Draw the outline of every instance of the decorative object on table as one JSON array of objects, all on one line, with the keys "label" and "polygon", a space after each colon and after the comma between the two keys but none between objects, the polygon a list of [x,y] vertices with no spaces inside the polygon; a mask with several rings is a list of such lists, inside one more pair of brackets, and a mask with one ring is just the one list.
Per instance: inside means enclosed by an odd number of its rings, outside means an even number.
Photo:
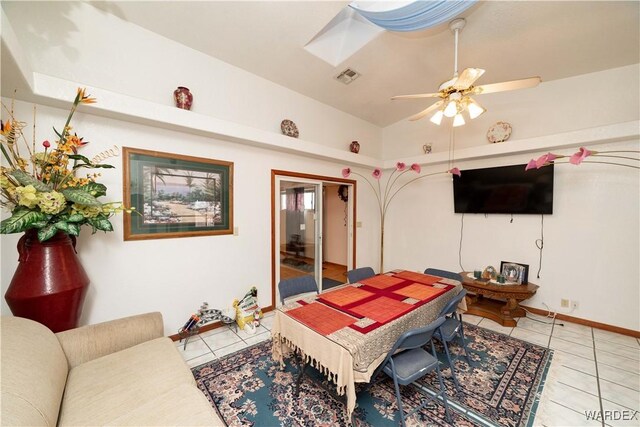
[{"label": "decorative object on table", "polygon": [[192,105],[193,100],[193,96],[189,89],[180,85],[174,92],[174,98],[176,107],[181,109],[190,110]]},{"label": "decorative object on table", "polygon": [[[380,236],[380,267],[379,271],[384,271],[384,236],[385,218],[387,210],[391,202],[400,191],[408,185],[420,179],[441,174],[451,174],[460,175],[460,171],[457,166],[445,171],[429,173],[421,176],[422,167],[416,163],[409,166],[402,162],[397,162],[386,183],[383,190],[380,183],[383,173],[381,169],[375,168],[370,174],[377,183],[376,188],[366,176],[354,171],[349,167],[342,169],[342,176],[347,179],[351,174],[359,176],[364,179],[373,191],[377,199],[381,221]],[[420,175],[401,184],[397,180],[409,172],[414,172]]]},{"label": "decorative object on table", "polygon": [[[631,168],[636,169],[640,169],[638,165],[640,161],[640,150],[616,150],[598,151],[590,150],[584,147],[580,147],[579,151],[571,155],[556,154],[549,152],[535,159],[531,159],[526,166],[525,170],[537,169],[554,164],[558,164],[569,163],[577,166],[583,163],[606,164]],[[633,154],[635,157],[619,154]],[[595,160],[584,160],[590,157]],[[559,158],[562,161],[558,162]]]},{"label": "decorative object on table", "polygon": [[[291,392],[299,369],[287,359],[283,368],[272,358],[272,341],[268,340],[232,354],[193,368],[192,372],[199,387],[210,399],[228,424],[267,426],[289,423],[296,425],[345,425],[350,424],[362,426],[397,427],[400,421],[395,402],[394,384],[391,378],[378,382],[365,389],[365,383],[358,387],[358,405],[351,421],[346,417],[345,400],[326,384],[327,377],[311,366],[307,367],[303,386],[298,397]],[[485,419],[496,425],[520,426],[535,418],[537,406],[533,404],[545,382],[553,350],[470,324],[464,324],[465,336],[474,364],[472,369],[461,369],[457,371],[461,392],[457,393],[449,368],[441,371],[449,402],[456,403],[450,406],[454,426],[478,425],[477,419]],[[446,425],[442,405],[432,405],[419,411],[412,417],[413,425]],[[402,396],[407,413],[419,405],[423,396],[419,387],[411,387],[404,391]],[[439,389],[438,376],[432,375],[420,379],[419,386],[434,390]],[[456,366],[468,367],[463,358]],[[478,375],[491,381],[477,381]],[[299,402],[314,402],[307,406]]]},{"label": "decorative object on table", "polygon": [[490,143],[499,143],[508,140],[512,132],[512,128],[510,124],[505,122],[500,121],[491,126],[488,130],[486,135],[487,139]]},{"label": "decorative object on table", "polygon": [[349,148],[352,153],[358,154],[360,149],[360,144],[357,142],[359,141],[352,141],[349,147]]},{"label": "decorative object on table", "polygon": [[477,279],[481,279],[482,277],[482,271],[478,270],[475,270],[473,273],[473,278]]},{"label": "decorative object on table", "polygon": [[[75,240],[83,225],[89,225],[93,231],[114,231],[109,218],[114,214],[125,211],[132,212],[120,203],[103,203],[97,199],[106,194],[106,187],[96,181],[100,174],[89,174],[84,177],[75,175],[83,169],[113,168],[113,166],[92,161],[78,152],[88,143],[71,131],[70,122],[79,105],[94,103],[95,99],[85,94],[85,89],[78,89],[64,126],[59,130],[53,129],[59,138],[53,144],[46,140],[42,142],[43,151],[35,152],[35,134],[33,144],[28,143],[23,133],[26,124],[16,119],[12,109],[2,106],[9,114],[8,121],[1,121],[0,147],[6,163],[0,170],[0,201],[3,208],[11,211],[11,215],[0,223],[0,234],[25,233],[18,242],[19,264],[5,295],[8,305],[15,316],[24,317],[40,322],[56,333],[77,326],[89,280],[76,255]],[[25,152],[20,153],[19,148],[23,143]]]},{"label": "decorative object on table", "polygon": [[234,300],[232,305],[236,310],[236,321],[239,328],[244,330],[248,326],[248,332],[255,332],[255,328],[259,325],[259,320],[262,316],[262,312],[258,305],[257,296],[257,291],[256,287],[252,287],[241,300]]},{"label": "decorative object on table", "polygon": [[124,240],[135,240],[233,234],[233,162],[124,147],[124,188],[125,198],[141,215],[124,217]]},{"label": "decorative object on table", "polygon": [[529,265],[511,262],[501,261],[500,273],[507,280],[505,281],[516,283],[521,285],[528,283],[528,277]]},{"label": "decorative object on table", "polygon": [[453,118],[452,127],[457,127],[466,124],[462,114],[466,110],[470,118],[474,119],[487,111],[470,96],[476,95],[528,88],[537,86],[541,81],[539,76],[505,82],[475,86],[474,84],[483,74],[485,70],[477,68],[466,68],[458,75],[458,34],[464,27],[466,23],[465,19],[461,18],[452,21],[449,26],[450,30],[455,34],[454,41],[455,45],[454,54],[454,70],[453,77],[440,85],[438,92],[421,94],[395,96],[391,99],[401,99],[440,98],[439,100],[420,112],[409,118],[411,121],[420,119],[434,112],[429,121],[437,125],[441,124],[443,117]]},{"label": "decorative object on table", "polygon": [[281,122],[281,130],[283,134],[290,137],[297,138],[299,137],[299,132],[297,127],[295,123],[288,119],[286,119]]},{"label": "decorative object on table", "polygon": [[482,275],[482,279],[489,280],[495,280],[497,277],[497,270],[492,266],[488,266],[483,270]]},{"label": "decorative object on table", "polygon": [[422,147],[424,154],[430,154],[432,151],[432,144],[430,143],[426,144],[425,143]]}]

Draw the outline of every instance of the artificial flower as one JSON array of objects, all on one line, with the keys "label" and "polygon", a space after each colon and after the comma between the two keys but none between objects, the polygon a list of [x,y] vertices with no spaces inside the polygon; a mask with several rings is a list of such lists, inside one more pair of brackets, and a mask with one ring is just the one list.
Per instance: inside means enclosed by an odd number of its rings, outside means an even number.
[{"label": "artificial flower", "polygon": [[455,167],[446,172],[459,176],[461,176],[461,172],[459,168]]},{"label": "artificial flower", "polygon": [[537,169],[537,163],[535,159],[531,159],[528,163],[525,168],[525,171],[533,169]]},{"label": "artificial flower", "polygon": [[62,211],[66,206],[66,200],[62,194],[56,191],[52,191],[50,192],[45,192],[40,194],[38,205],[43,213],[55,215]]},{"label": "artificial flower", "polygon": [[351,169],[347,167],[347,168],[342,169],[342,175],[344,178],[348,178],[349,177],[351,173]]},{"label": "artificial flower", "polygon": [[419,164],[415,163],[411,165],[411,170],[412,170],[419,174],[421,173],[421,166]]},{"label": "artificial flower", "polygon": [[536,159],[536,169],[540,169],[542,167],[551,163],[556,159],[558,158],[558,156],[554,154],[549,152],[549,153],[543,155]]},{"label": "artificial flower", "polygon": [[403,162],[397,162],[396,166],[396,170],[398,171],[402,171],[405,170],[406,166],[407,165]]},{"label": "artificial flower", "polygon": [[20,186],[15,188],[15,191],[18,198],[18,204],[25,207],[29,208],[33,208],[38,205],[39,199],[35,187],[32,185],[28,185],[26,186]]},{"label": "artificial flower", "polygon": [[42,145],[46,148],[49,148],[51,145],[49,141],[48,140],[44,140],[46,141],[43,141]]},{"label": "artificial flower", "polygon": [[597,154],[597,152],[595,151],[591,151],[587,149],[584,147],[580,147],[579,151],[575,153],[570,157],[569,162],[575,165],[579,165],[586,157]]},{"label": "artificial flower", "polygon": [[381,169],[377,168],[373,170],[372,175],[374,179],[379,180],[381,178],[382,174],[382,173]]}]

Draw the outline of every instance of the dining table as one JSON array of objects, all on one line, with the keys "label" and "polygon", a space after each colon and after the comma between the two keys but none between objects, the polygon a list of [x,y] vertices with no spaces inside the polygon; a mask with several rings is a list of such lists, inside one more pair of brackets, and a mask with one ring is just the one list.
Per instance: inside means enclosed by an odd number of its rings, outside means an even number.
[{"label": "dining table", "polygon": [[[455,280],[406,270],[394,270],[350,284],[341,285],[319,294],[292,299],[276,309],[272,329],[272,357],[283,366],[286,358],[298,351],[303,361],[311,365],[327,376],[330,381],[335,384],[337,395],[346,395],[346,415],[349,420],[356,406],[356,383],[368,383],[377,367],[382,363],[395,342],[404,332],[426,326],[437,318],[445,305],[463,289],[461,283]],[[464,299],[459,308],[466,309]]]}]

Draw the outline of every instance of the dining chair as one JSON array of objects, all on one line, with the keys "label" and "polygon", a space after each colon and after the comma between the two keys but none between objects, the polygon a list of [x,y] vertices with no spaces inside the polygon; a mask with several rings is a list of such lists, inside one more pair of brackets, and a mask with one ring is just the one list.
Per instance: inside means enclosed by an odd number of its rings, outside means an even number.
[{"label": "dining chair", "polygon": [[[432,337],[434,333],[445,321],[444,317],[440,317],[427,326],[406,332],[400,336],[388,353],[384,361],[376,370],[370,379],[372,384],[379,373],[383,372],[393,379],[398,409],[403,427],[407,424],[405,419],[424,407],[435,398],[441,397],[444,404],[447,422],[451,423],[446,393]],[[438,392],[431,396],[426,396],[423,402],[417,407],[408,412],[406,416],[404,414],[399,385],[406,386],[435,370],[437,372],[440,388]],[[431,353],[422,348],[431,342]]]},{"label": "dining chair", "polygon": [[348,283],[355,283],[376,275],[374,271],[371,267],[362,267],[360,268],[353,269],[347,272]]},{"label": "dining chair", "polygon": [[471,366],[471,362],[469,355],[464,336],[464,329],[462,319],[462,314],[456,312],[457,307],[461,300],[465,297],[467,293],[466,289],[462,289],[438,314],[445,319],[444,323],[434,332],[434,338],[442,342],[444,347],[448,363],[450,367],[453,380],[457,391],[460,392],[459,383],[456,376],[453,362],[458,359],[458,355],[452,360],[450,354],[448,343],[452,341],[459,336],[466,360]]},{"label": "dining chair", "polygon": [[459,273],[443,270],[432,268],[429,268],[425,269],[424,274],[427,274],[446,278],[454,280],[461,282],[463,281],[462,277]]},{"label": "dining chair", "polygon": [[278,283],[278,287],[281,303],[284,304],[284,300],[287,298],[305,293],[313,292],[318,293],[318,288],[317,283],[314,277],[309,275],[282,280]]}]

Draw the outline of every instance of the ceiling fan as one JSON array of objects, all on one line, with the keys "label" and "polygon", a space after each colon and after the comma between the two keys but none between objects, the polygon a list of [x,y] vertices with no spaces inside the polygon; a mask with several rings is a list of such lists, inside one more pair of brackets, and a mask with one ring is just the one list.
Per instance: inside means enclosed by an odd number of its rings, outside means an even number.
[{"label": "ceiling fan", "polygon": [[485,70],[478,68],[465,68],[459,76],[458,71],[458,33],[465,27],[466,19],[460,18],[451,22],[449,26],[455,37],[454,70],[453,78],[442,83],[437,92],[420,94],[393,96],[391,100],[402,99],[439,98],[441,99],[422,111],[410,117],[409,120],[414,121],[422,118],[434,111],[436,112],[429,120],[437,125],[441,123],[443,116],[454,118],[453,123],[454,128],[465,124],[462,112],[467,111],[471,119],[475,119],[487,110],[480,105],[470,96],[483,94],[535,87],[542,81],[539,76],[510,81],[477,86],[473,85],[476,80],[482,76]]}]

